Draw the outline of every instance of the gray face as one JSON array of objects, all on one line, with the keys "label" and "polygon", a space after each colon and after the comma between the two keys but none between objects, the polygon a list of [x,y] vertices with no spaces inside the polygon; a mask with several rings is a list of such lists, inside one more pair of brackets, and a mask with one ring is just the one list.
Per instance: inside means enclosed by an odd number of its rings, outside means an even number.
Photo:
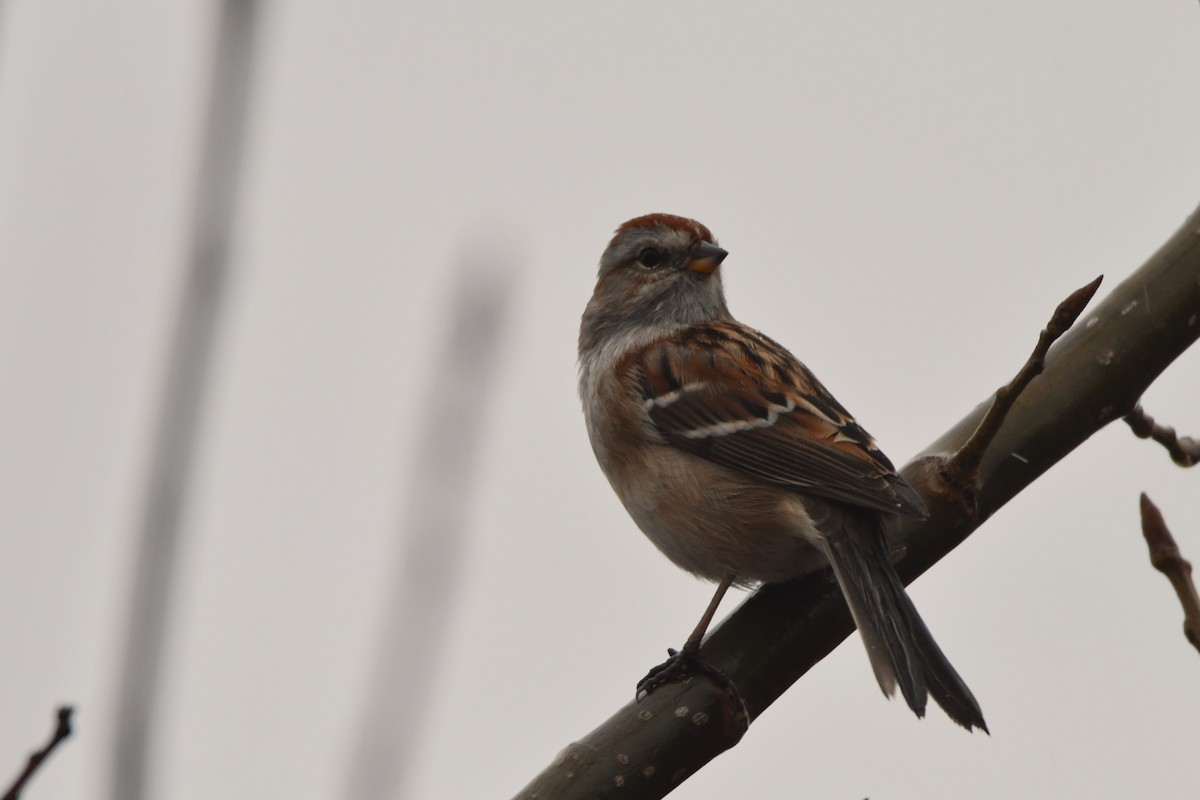
[{"label": "gray face", "polygon": [[[628,266],[641,267],[651,270],[664,270],[669,267],[678,270],[684,270],[692,249],[700,240],[694,231],[652,223],[644,227],[623,228],[605,250],[600,263],[599,278],[603,279],[614,271]],[[648,250],[657,251],[659,258],[649,258],[645,264],[640,256]]]},{"label": "gray face", "polygon": [[581,329],[580,346],[584,349],[615,337],[644,339],[660,335],[687,325],[730,318],[724,299],[718,266],[725,253],[714,244],[706,228],[690,220],[666,215],[653,215],[626,223],[620,228],[601,258],[598,280],[594,294],[585,312]]}]

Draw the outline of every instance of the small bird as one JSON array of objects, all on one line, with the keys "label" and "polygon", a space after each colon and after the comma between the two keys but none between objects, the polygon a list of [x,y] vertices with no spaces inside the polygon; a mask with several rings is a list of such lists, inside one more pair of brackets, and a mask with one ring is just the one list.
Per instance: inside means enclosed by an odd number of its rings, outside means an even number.
[{"label": "small bird", "polygon": [[799,360],[778,343],[732,318],[724,297],[720,268],[727,255],[704,224],[682,217],[657,212],[621,224],[600,259],[597,285],[582,317],[579,341],[579,387],[589,438],[600,466],[632,518],[649,539],[680,568],[719,584],[711,604],[675,660],[697,661],[701,640],[727,588],[788,580],[829,564],[858,628],[881,689],[890,698],[898,685],[909,707],[921,718],[929,693],[957,724],[987,730],[978,702],[931,637],[889,561],[884,524],[889,515],[926,517],[925,505],[864,430]]}]

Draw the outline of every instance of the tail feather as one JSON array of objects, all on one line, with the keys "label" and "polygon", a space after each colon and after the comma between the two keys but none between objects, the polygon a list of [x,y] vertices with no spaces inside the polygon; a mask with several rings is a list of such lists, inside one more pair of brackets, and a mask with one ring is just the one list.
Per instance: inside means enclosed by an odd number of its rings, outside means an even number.
[{"label": "tail feather", "polygon": [[860,633],[881,689],[890,697],[898,686],[908,705],[919,718],[923,716],[929,694],[956,723],[969,730],[976,727],[988,731],[980,709],[972,693],[941,651],[914,606],[888,559],[885,536],[877,516],[872,512],[858,513],[846,508],[839,526],[822,526],[826,533],[823,547]]},{"label": "tail feather", "polygon": [[905,592],[905,598],[917,630],[916,642],[920,658],[926,666],[926,676],[929,692],[951,719],[968,730],[976,728],[989,732],[980,707],[973,694],[940,649]]}]

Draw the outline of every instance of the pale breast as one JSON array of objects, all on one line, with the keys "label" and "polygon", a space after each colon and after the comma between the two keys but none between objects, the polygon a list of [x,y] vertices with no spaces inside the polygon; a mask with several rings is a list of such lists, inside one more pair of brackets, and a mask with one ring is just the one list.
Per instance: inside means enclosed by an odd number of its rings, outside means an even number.
[{"label": "pale breast", "polygon": [[732,572],[740,584],[782,581],[820,568],[826,563],[813,543],[820,535],[804,511],[801,498],[792,492],[756,482],[665,444],[642,449],[642,461],[617,459],[608,476],[617,494],[640,529],[671,561],[691,573],[715,581]]},{"label": "pale breast", "polygon": [[665,443],[652,423],[636,382],[618,379],[619,371],[596,369],[597,363],[582,363],[580,388],[589,438],[599,464],[625,508],[645,535],[674,563],[691,573],[715,581],[732,572],[740,584],[786,580],[822,567],[826,563],[813,543],[820,535],[805,512],[801,496],[791,490],[759,481]]}]

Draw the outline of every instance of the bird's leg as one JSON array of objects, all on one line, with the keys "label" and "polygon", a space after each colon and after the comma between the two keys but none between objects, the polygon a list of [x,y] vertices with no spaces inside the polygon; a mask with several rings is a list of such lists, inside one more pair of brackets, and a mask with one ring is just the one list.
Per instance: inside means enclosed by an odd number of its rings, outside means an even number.
[{"label": "bird's leg", "polygon": [[698,654],[702,641],[720,604],[731,585],[735,577],[733,573],[727,573],[718,585],[713,597],[697,625],[683,646],[682,653]]},{"label": "bird's leg", "polygon": [[735,579],[735,575],[728,572],[717,586],[715,593],[698,624],[688,638],[680,651],[668,648],[669,659],[652,669],[637,685],[636,697],[640,700],[647,696],[662,685],[681,678],[690,670],[697,670],[707,674],[736,695],[736,690],[726,675],[716,667],[704,661],[699,654],[701,644],[709,626],[723,598]]}]

